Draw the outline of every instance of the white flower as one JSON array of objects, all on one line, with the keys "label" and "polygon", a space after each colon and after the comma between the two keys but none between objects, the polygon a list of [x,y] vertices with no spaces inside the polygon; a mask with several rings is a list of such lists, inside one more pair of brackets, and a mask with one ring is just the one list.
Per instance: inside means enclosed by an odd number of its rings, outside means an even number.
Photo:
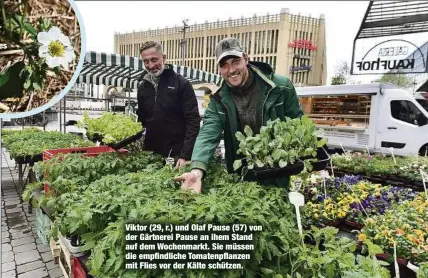
[{"label": "white flower", "polygon": [[330,176],[328,171],[324,170],[323,170],[319,172],[322,179],[323,178],[328,179]]},{"label": "white flower", "polygon": [[310,179],[311,184],[313,184],[317,183],[317,176],[313,174],[311,174]]},{"label": "white flower", "polygon": [[41,45],[39,48],[39,56],[42,58],[46,58],[46,62],[49,67],[53,68],[62,65],[66,69],[68,69],[68,64],[74,60],[75,56],[73,48],[68,37],[64,35],[58,27],[53,27],[47,32],[40,32],[37,37],[38,41]]}]

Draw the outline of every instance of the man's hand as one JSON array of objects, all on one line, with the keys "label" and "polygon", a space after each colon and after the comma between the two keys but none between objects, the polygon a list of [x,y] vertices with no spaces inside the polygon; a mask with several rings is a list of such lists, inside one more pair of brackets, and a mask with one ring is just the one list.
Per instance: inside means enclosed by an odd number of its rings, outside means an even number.
[{"label": "man's hand", "polygon": [[177,169],[181,167],[186,165],[187,164],[185,159],[180,158],[179,160],[178,158],[175,168]]},{"label": "man's hand", "polygon": [[192,190],[196,192],[196,193],[200,193],[201,192],[202,184],[202,177],[203,173],[201,170],[195,169],[189,173],[185,173],[178,177],[174,178],[175,181],[181,181],[182,183],[181,189],[188,190]]}]

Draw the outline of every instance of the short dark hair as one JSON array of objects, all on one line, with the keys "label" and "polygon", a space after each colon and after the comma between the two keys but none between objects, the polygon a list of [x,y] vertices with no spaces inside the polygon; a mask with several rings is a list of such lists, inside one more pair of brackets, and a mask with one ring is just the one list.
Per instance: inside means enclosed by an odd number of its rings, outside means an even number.
[{"label": "short dark hair", "polygon": [[141,46],[140,51],[141,54],[143,51],[153,47],[158,51],[163,54],[163,50],[162,46],[159,42],[155,41],[147,41]]}]

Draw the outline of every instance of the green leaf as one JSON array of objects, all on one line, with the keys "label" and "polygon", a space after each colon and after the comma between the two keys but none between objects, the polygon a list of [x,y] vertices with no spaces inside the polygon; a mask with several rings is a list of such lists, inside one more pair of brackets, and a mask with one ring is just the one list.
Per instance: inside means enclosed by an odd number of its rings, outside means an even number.
[{"label": "green leaf", "polygon": [[9,79],[9,73],[6,68],[6,71],[4,73],[0,74],[0,87],[1,87],[5,84],[6,84]]},{"label": "green leaf", "polygon": [[233,168],[235,171],[239,169],[242,165],[242,160],[235,160],[233,164]]},{"label": "green leaf", "polygon": [[274,271],[271,269],[265,268],[261,268],[263,274],[264,274],[268,275],[273,273]]},{"label": "green leaf", "polygon": [[272,154],[272,158],[276,161],[280,160],[280,159],[282,155],[282,151],[284,150],[276,149]]},{"label": "green leaf", "polygon": [[262,168],[266,165],[260,160],[258,159],[257,158],[255,162],[258,168]]},{"label": "green leaf", "polygon": [[38,91],[41,91],[41,87],[39,83],[35,82],[33,84],[34,89]]},{"label": "green leaf", "polygon": [[287,161],[281,160],[279,162],[279,167],[282,168],[286,167],[288,165]]},{"label": "green leaf", "polygon": [[237,139],[239,142],[244,141],[245,141],[245,137],[242,133],[238,131],[237,133],[236,131],[236,135],[235,135]]},{"label": "green leaf", "polygon": [[35,36],[37,35],[37,31],[26,19],[19,15],[15,15],[19,23],[26,31]]},{"label": "green leaf", "polygon": [[248,136],[246,137],[250,137],[253,136],[253,132],[250,127],[246,125],[244,129],[244,133]]},{"label": "green leaf", "polygon": [[30,87],[31,83],[31,79],[27,79],[24,84],[24,88],[27,89]]},{"label": "green leaf", "polygon": [[372,256],[375,256],[377,254],[382,254],[383,252],[382,248],[379,246],[374,244],[369,240],[367,239],[362,242],[367,245],[369,254]]},{"label": "green leaf", "polygon": [[132,209],[129,215],[129,218],[132,219],[136,219],[138,217],[138,213],[136,209]]}]

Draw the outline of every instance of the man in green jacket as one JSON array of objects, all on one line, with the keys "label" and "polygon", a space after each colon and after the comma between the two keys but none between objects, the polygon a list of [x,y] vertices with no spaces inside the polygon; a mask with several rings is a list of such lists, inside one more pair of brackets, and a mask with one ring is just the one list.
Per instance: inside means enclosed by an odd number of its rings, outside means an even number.
[{"label": "man in green jacket", "polygon": [[233,163],[237,157],[237,152],[239,144],[235,136],[236,132],[244,130],[245,125],[249,126],[255,134],[259,133],[261,126],[266,124],[268,120],[280,119],[285,121],[285,117],[296,118],[303,115],[294,86],[288,78],[274,73],[270,65],[260,62],[249,62],[248,56],[243,50],[238,40],[234,38],[225,38],[216,45],[215,53],[221,74],[224,80],[220,86],[219,90],[212,94],[210,103],[205,112],[203,125],[196,140],[192,155],[191,172],[182,175],[175,180],[183,181],[182,188],[200,192],[202,185],[202,177],[206,174],[207,166],[220,142],[222,133],[224,130],[225,158],[228,172],[233,173]]}]

